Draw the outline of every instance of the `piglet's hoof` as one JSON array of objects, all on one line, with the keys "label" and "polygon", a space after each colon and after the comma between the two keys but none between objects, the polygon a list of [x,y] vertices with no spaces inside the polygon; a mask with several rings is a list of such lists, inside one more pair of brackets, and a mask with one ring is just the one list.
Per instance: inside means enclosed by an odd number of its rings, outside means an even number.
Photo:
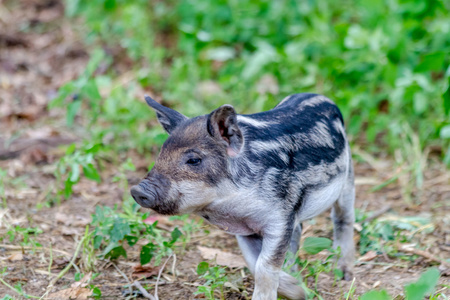
[{"label": "piglet's hoof", "polygon": [[353,280],[354,277],[353,270],[352,268],[345,267],[341,267],[341,269],[344,275],[343,274],[343,279],[347,281],[349,281]]},{"label": "piglet's hoof", "polygon": [[303,289],[297,284],[299,284],[298,280],[293,277],[285,272],[281,272],[280,275],[279,283],[278,294],[287,298],[287,299],[294,300],[304,300],[305,298],[305,293]]}]

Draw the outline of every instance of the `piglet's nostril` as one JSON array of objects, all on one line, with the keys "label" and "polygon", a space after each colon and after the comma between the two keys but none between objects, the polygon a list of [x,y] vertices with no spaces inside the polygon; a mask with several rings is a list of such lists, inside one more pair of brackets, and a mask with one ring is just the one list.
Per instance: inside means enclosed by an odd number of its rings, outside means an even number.
[{"label": "piglet's nostril", "polygon": [[139,185],[136,185],[132,187],[130,191],[132,196],[137,203],[141,205],[142,205],[146,202],[147,203],[149,202],[149,198],[148,197]]}]

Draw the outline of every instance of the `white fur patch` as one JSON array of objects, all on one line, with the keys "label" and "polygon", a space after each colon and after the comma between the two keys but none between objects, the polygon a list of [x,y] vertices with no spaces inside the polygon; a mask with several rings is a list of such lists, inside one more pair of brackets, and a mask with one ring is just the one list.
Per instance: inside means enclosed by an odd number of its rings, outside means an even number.
[{"label": "white fur patch", "polygon": [[276,106],[280,106],[281,105],[290,99],[293,95],[290,95],[286,97]]},{"label": "white fur patch", "polygon": [[[250,142],[250,148],[255,152],[271,151],[284,150],[297,151],[302,148],[302,145],[312,146],[319,147],[325,147],[334,148],[334,144],[328,127],[324,123],[319,121],[316,126],[312,128],[310,132],[306,133],[301,132],[296,134],[292,136],[281,136],[277,137],[273,140],[264,141],[256,140]],[[290,160],[285,154],[282,158],[286,163]]]},{"label": "white fur patch", "polygon": [[320,95],[317,96],[301,102],[298,107],[301,110],[305,108],[306,107],[313,107],[322,103],[327,102],[333,104],[334,104],[331,100],[324,96]]},{"label": "white fur patch", "polygon": [[195,212],[201,209],[211,203],[216,197],[217,189],[212,187],[207,186],[205,183],[198,181],[190,181],[186,180],[184,181],[176,182],[172,182],[170,191],[169,192],[169,197],[179,202],[179,214],[191,213]]},{"label": "white fur patch", "polygon": [[309,190],[310,194],[308,196],[304,201],[303,207],[300,209],[298,217],[298,222],[302,222],[306,220],[310,219],[318,215],[328,209],[340,196],[345,183],[346,182],[345,173],[342,174],[342,175],[335,178],[327,185],[323,187],[316,190]]},{"label": "white fur patch", "polygon": [[255,127],[258,128],[267,128],[271,126],[272,125],[271,122],[264,121],[260,121],[247,116],[239,115],[237,117],[238,122],[242,122]]},{"label": "white fur patch", "polygon": [[341,122],[341,121],[337,119],[333,121],[333,127],[340,133],[344,136],[346,136],[344,127]]},{"label": "white fur patch", "polygon": [[[266,151],[280,150],[282,147],[281,143],[277,140],[262,141],[260,140],[255,140],[250,142],[250,146],[252,150],[256,152],[256,153]],[[281,136],[280,139],[282,138]]]},{"label": "white fur patch", "polygon": [[311,144],[315,146],[324,147],[334,148],[334,144],[328,127],[327,126],[327,125],[320,121],[318,121],[315,127],[311,129],[311,133],[307,135],[310,137],[312,143]]}]

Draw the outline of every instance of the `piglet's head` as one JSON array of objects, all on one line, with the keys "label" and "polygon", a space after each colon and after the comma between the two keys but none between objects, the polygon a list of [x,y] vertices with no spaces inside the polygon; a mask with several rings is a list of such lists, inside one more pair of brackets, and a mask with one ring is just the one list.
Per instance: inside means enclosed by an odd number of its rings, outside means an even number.
[{"label": "piglet's head", "polygon": [[178,112],[158,103],[146,95],[146,101],[156,112],[158,120],[169,136],[162,148],[153,168],[141,182],[131,188],[131,194],[137,203],[144,207],[152,209],[158,213],[170,215],[175,214],[190,213],[198,211],[226,193],[225,182],[230,183],[230,174],[228,169],[229,161],[241,153],[243,144],[243,135],[237,123],[237,117],[234,108],[230,105],[223,105],[209,114],[189,119]]}]

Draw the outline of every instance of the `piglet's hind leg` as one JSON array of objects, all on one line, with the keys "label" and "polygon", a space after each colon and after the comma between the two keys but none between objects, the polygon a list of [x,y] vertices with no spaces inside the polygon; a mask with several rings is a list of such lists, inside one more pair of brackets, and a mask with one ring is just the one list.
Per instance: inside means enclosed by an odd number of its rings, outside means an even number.
[{"label": "piglet's hind leg", "polygon": [[336,248],[340,247],[341,251],[341,256],[338,261],[338,267],[343,271],[345,280],[353,280],[354,248],[353,234],[354,216],[354,203],[355,193],[353,179],[353,172],[350,168],[348,179],[340,197],[332,207],[332,217],[334,225],[334,243],[333,247]]}]

